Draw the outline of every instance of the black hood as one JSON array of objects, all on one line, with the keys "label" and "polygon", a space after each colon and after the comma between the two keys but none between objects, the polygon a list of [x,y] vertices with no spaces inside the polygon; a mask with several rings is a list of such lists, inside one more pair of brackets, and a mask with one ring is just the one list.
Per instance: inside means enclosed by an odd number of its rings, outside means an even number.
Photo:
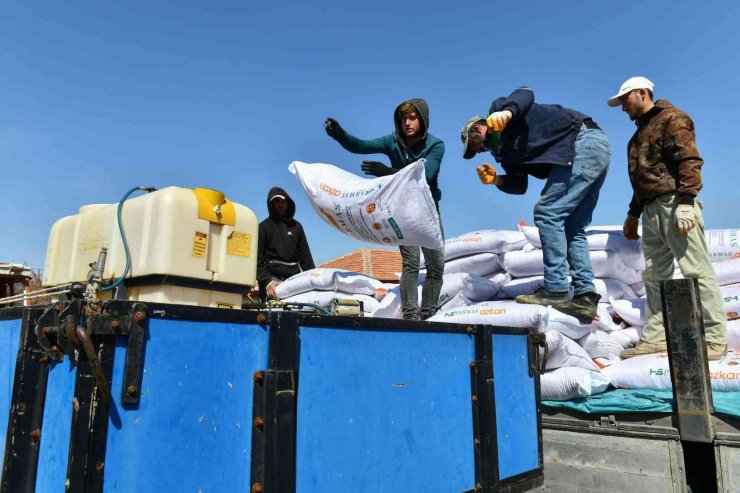
[{"label": "black hood", "polygon": [[278,187],[274,187],[269,190],[267,201],[267,207],[270,218],[274,220],[282,219],[276,216],[273,210],[271,202],[273,197],[277,195],[282,195],[286,200],[288,205],[286,210],[286,214],[283,220],[292,220],[294,216],[296,208],[294,202],[284,189]]},{"label": "black hood", "polygon": [[394,112],[394,123],[399,142],[405,143],[404,134],[401,127],[400,117],[401,117],[399,110],[404,103],[411,103],[415,108],[422,121],[424,127],[423,130],[424,133],[422,137],[423,138],[427,136],[429,125],[429,110],[427,102],[423,99],[418,98],[414,98],[403,102],[397,106]]}]

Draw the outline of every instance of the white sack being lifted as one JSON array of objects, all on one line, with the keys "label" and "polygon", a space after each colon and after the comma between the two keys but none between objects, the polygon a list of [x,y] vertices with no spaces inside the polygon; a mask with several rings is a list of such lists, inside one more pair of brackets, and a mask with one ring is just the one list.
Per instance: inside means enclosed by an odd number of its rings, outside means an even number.
[{"label": "white sack being lifted", "polygon": [[324,220],[340,232],[362,241],[388,245],[410,245],[442,250],[444,246],[438,214],[425,175],[424,160],[420,159],[392,175],[369,179],[365,179],[329,164],[309,164],[297,161],[290,164],[289,170],[301,183],[313,207]]}]

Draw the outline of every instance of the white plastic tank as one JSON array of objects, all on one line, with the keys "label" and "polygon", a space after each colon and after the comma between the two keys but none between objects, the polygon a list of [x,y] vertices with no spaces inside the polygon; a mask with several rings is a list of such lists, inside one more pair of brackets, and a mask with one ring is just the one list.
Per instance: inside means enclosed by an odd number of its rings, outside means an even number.
[{"label": "white plastic tank", "polygon": [[[230,308],[240,308],[243,293],[256,282],[258,221],[254,213],[245,206],[231,202],[220,192],[201,188],[191,189],[172,186],[150,193],[129,198],[123,205],[122,220],[130,252],[131,264],[126,283],[129,300]],[[80,208],[79,213],[56,221],[50,232],[43,281],[45,287],[71,282],[84,282],[102,247],[109,249],[104,272],[105,280],[115,280],[124,272],[126,261],[125,253],[118,227],[117,204],[89,204]]]}]

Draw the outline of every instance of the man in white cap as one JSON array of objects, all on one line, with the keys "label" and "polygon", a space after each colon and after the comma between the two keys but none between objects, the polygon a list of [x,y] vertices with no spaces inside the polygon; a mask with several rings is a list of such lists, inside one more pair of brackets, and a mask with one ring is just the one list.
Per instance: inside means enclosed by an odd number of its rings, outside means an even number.
[{"label": "man in white cap", "polygon": [[636,347],[622,351],[622,358],[667,351],[661,306],[660,281],[673,279],[674,259],[678,262],[684,278],[698,278],[707,345],[707,353],[710,360],[720,359],[726,352],[726,324],[721,293],[708,254],[701,208],[697,195],[702,186],[701,175],[702,160],[696,147],[694,125],[689,115],[675,107],[665,99],[653,100],[654,83],[644,77],[632,77],[623,83],[618,93],[607,101],[611,107],[621,106],[638,128],[628,144],[628,168],[633,194],[624,228],[625,237],[631,240],[638,240],[638,222],[641,215],[643,226],[643,248],[646,261],[646,269],[643,274],[647,295],[646,323],[640,343]]}]

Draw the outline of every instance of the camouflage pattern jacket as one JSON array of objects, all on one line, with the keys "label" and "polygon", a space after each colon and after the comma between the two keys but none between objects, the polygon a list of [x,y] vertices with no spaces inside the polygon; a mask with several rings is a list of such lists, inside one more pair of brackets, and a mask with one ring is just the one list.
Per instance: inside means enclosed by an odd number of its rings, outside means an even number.
[{"label": "camouflage pattern jacket", "polygon": [[703,163],[696,146],[694,125],[689,115],[675,107],[665,99],[657,100],[654,107],[636,121],[638,128],[628,144],[628,171],[633,190],[633,195],[629,208],[629,214],[639,218],[645,205],[660,196],[677,193],[678,203],[692,205],[697,194],[702,187],[701,176],[701,167]]}]

